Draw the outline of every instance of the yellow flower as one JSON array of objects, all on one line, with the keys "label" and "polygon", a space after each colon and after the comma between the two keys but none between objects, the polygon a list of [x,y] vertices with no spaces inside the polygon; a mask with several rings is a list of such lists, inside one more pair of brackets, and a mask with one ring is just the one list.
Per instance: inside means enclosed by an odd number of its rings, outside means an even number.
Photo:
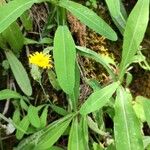
[{"label": "yellow flower", "polygon": [[29,55],[29,63],[33,64],[45,69],[48,68],[48,69],[52,68],[52,63],[51,65],[52,60],[51,59],[51,55],[47,54],[45,54],[42,52],[36,52],[34,53]]}]

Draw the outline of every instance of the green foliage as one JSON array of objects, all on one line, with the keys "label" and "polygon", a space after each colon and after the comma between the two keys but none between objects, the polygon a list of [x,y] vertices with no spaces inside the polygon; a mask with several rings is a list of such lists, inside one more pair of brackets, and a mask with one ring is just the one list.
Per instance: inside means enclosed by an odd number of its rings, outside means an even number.
[{"label": "green foliage", "polygon": [[[73,92],[75,81],[75,64],[76,54],[75,45],[70,32],[69,31],[67,26],[59,26],[55,34],[54,41],[54,52],[53,50],[54,58],[55,68],[57,76],[57,77],[59,84],[64,91],[68,94],[70,94]],[[63,67],[63,72],[62,70]],[[71,59],[68,59],[69,58]]]},{"label": "green foliage", "polygon": [[68,146],[68,150],[77,149],[78,150],[79,149],[83,150],[79,147],[81,146],[79,140],[80,142],[79,135],[79,126],[77,117],[75,118],[74,119],[72,123],[72,124],[70,131],[69,138]]},{"label": "green foliage", "polygon": [[107,86],[102,89],[98,90],[91,94],[84,104],[82,106],[80,110],[80,113],[83,115],[85,115],[89,113],[97,110],[101,108],[105,105],[107,104],[111,97],[114,93],[119,85],[119,83],[117,82],[115,82]]},{"label": "green foliage", "polygon": [[148,24],[149,14],[149,0],[139,0],[132,11],[127,20],[127,21],[124,33],[123,47],[122,58],[120,66],[120,70],[119,77],[122,78],[125,72],[127,67],[132,63],[132,60],[134,56],[139,48],[140,45],[142,41]]},{"label": "green foliage", "polygon": [[86,7],[77,3],[70,1],[66,1],[63,0],[59,1],[59,6],[66,8],[68,10],[82,22],[90,28],[97,32],[98,33],[111,40],[115,41],[117,40],[117,36],[115,32],[99,17],[92,11]]},{"label": "green foliage", "polygon": [[22,23],[26,30],[32,30],[33,29],[33,25],[32,20],[29,14],[30,14],[29,11],[25,11],[20,17]]},{"label": "green foliage", "polygon": [[9,89],[3,89],[5,90],[1,90],[0,93],[0,100],[13,99],[11,98],[15,99],[19,99],[23,97],[18,93]]},{"label": "green foliage", "polygon": [[14,1],[10,1],[7,5],[6,3],[5,5],[0,7],[0,19],[1,21],[0,26],[0,33],[1,33],[8,27],[19,17],[28,9],[35,3],[40,1],[36,0],[12,0]]},{"label": "green foliage", "polygon": [[[64,149],[73,150],[141,150],[150,148],[150,136],[144,136],[142,129],[143,122],[147,122],[150,127],[149,111],[150,103],[149,99],[141,96],[137,96],[134,101],[128,86],[132,84],[132,75],[129,71],[129,66],[133,63],[139,63],[143,69],[149,70],[149,65],[146,60],[146,56],[142,54],[140,46],[145,34],[149,19],[149,0],[138,0],[136,4],[128,17],[122,1],[118,0],[105,0],[113,21],[122,34],[123,38],[123,46],[121,62],[115,62],[111,59],[106,59],[100,54],[86,47],[75,45],[74,37],[67,23],[67,11],[71,12],[79,21],[93,30],[97,33],[113,41],[117,41],[117,36],[113,29],[100,17],[92,10],[76,2],[61,0],[57,1],[35,0],[13,0],[3,4],[0,8],[0,44],[1,54],[6,56],[2,59],[3,71],[7,77],[7,84],[4,89],[0,91],[0,101],[9,100],[10,98],[15,109],[11,118],[13,119],[8,119],[0,112],[0,118],[7,122],[6,129],[7,131],[12,128],[16,130],[15,135],[19,142],[14,150],[60,150]],[[34,26],[29,14],[29,10],[33,4],[42,2],[48,3],[49,14],[47,22],[43,30],[39,35],[39,39],[32,37],[24,36],[35,27]],[[25,64],[24,57],[20,57],[25,46],[27,53],[30,53],[30,46],[36,48],[43,48],[43,54],[48,56],[52,53],[52,63],[55,67],[43,69],[36,65]],[[84,68],[81,61],[81,55],[86,61],[88,57],[102,66],[105,70],[108,81],[99,83],[96,79],[87,78]],[[68,138],[68,144],[61,146],[64,148],[58,147],[59,143],[58,139],[64,135]],[[107,127],[107,119],[112,121],[114,126]],[[35,88],[36,84],[34,81],[38,82],[41,89]],[[16,82],[10,82],[9,78],[14,78]],[[30,82],[28,72],[30,72],[32,82]],[[94,90],[89,91],[88,85]],[[40,90],[44,94],[39,96]],[[97,4],[97,1],[90,1],[93,2]],[[126,73],[126,79],[123,78]],[[83,85],[87,87],[82,89]],[[4,109],[10,106],[6,105]],[[34,89],[32,96],[32,88]],[[13,75],[12,77],[9,68]],[[22,90],[19,93],[19,88]],[[23,92],[26,96],[20,93]]]},{"label": "green foliage", "polygon": [[124,15],[121,11],[122,7],[121,9],[121,3],[123,3],[119,0],[105,0],[106,2],[111,15],[114,22],[122,34],[123,34],[125,28],[126,22],[125,16]]},{"label": "green foliage", "polygon": [[21,139],[26,132],[28,128],[30,123],[28,117],[27,116],[23,116],[25,117],[18,123],[18,127],[22,129],[20,130],[19,128],[16,133],[16,137],[17,139]]},{"label": "green foliage", "polygon": [[30,122],[34,127],[39,128],[41,126],[40,123],[40,119],[38,115],[38,109],[35,107],[31,105],[30,105],[28,109],[28,118]]},{"label": "green foliage", "polygon": [[[121,149],[126,150],[136,150],[134,149],[140,150],[144,150],[144,148],[142,138],[142,134],[140,128],[140,123],[133,109],[131,101],[132,101],[132,97],[131,94],[121,87],[119,89],[118,87],[117,93],[115,105],[115,112],[114,125],[114,129],[116,146],[117,150]],[[135,137],[137,138],[134,138]]]},{"label": "green foliage", "polygon": [[20,29],[19,25],[15,22],[11,24],[2,34],[2,36],[10,46],[14,53],[15,53],[18,57],[20,53],[24,43],[24,37]]},{"label": "green foliage", "polygon": [[12,51],[5,51],[6,56],[9,63],[14,76],[19,86],[24,93],[29,96],[32,94],[32,89],[28,75],[25,69],[21,63],[13,53]]}]

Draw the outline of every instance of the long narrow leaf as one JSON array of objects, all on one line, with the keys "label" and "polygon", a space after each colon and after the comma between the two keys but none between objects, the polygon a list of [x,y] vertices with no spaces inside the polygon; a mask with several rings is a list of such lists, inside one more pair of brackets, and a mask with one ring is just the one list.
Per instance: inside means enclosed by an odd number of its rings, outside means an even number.
[{"label": "long narrow leaf", "polygon": [[79,129],[78,131],[79,126],[77,117],[75,118],[74,119],[72,123],[71,129],[69,135],[68,150],[73,150],[73,149],[77,150],[81,150],[80,147],[80,145],[79,140],[80,142],[79,135]]},{"label": "long narrow leaf", "polygon": [[28,118],[30,122],[34,127],[39,128],[41,124],[40,119],[40,117],[38,115],[38,109],[34,106],[30,105],[28,109]]},{"label": "long narrow leaf", "polygon": [[140,126],[140,123],[133,109],[131,101],[132,100],[132,96],[128,93],[121,87],[117,90],[117,96],[115,106],[115,114],[114,123],[115,141],[117,150],[144,150],[142,138]]},{"label": "long narrow leaf", "polygon": [[4,5],[0,7],[0,33],[2,32],[12,23],[19,17],[28,9],[35,3],[40,2],[40,0],[15,0],[11,1],[9,3],[5,4]]},{"label": "long narrow leaf", "polygon": [[95,52],[89,49],[89,48],[78,46],[75,47],[80,51],[78,51],[80,55],[85,56],[89,58],[93,59],[97,62],[101,64],[107,71],[114,80],[115,76],[115,75],[112,70],[111,67],[107,61],[105,60],[104,59],[101,55],[99,55]]},{"label": "long narrow leaf", "polygon": [[[26,132],[29,126],[30,123],[27,116],[24,116],[24,118],[18,123],[18,127],[22,129],[22,131],[21,130],[17,129],[16,136],[17,139],[21,139]],[[24,131],[22,132],[22,131]]]},{"label": "long narrow leaf", "polygon": [[11,24],[2,34],[4,38],[10,46],[14,53],[15,53],[18,57],[20,53],[24,43],[24,37],[20,29],[19,25],[15,22]]},{"label": "long narrow leaf", "polygon": [[121,5],[121,1],[119,0],[105,0],[106,2],[111,15],[114,22],[119,29],[122,34],[123,34],[125,28],[126,22],[126,21],[121,12],[121,7],[120,9]]},{"label": "long narrow leaf", "polygon": [[75,45],[73,39],[69,30],[67,26],[59,26],[55,34],[54,41],[54,49],[53,53],[54,55],[54,60],[56,72],[58,80],[59,83],[61,87],[67,94],[71,94],[73,91],[75,83],[75,64],[76,54]]},{"label": "long narrow leaf", "polygon": [[109,100],[113,94],[116,90],[119,85],[119,83],[117,82],[115,82],[107,86],[102,89],[96,91],[89,96],[89,97],[82,106],[80,110],[80,113],[83,115],[85,115],[89,113],[97,110],[103,107]]},{"label": "long narrow leaf", "polygon": [[3,89],[5,90],[1,90],[0,93],[0,100],[5,100],[13,98],[18,99],[22,98],[22,96],[18,93],[9,89]]},{"label": "long narrow leaf", "polygon": [[73,118],[70,118],[66,120],[65,118],[64,121],[61,121],[56,124],[55,124],[48,129],[46,133],[45,131],[45,135],[44,133],[39,139],[39,142],[35,148],[37,150],[47,149],[51,147],[59,138],[64,132],[68,126],[72,119]]},{"label": "long narrow leaf", "polygon": [[[46,127],[38,132],[37,132],[23,140],[19,143],[15,150],[28,150],[28,147],[32,147],[33,150],[35,147],[35,150],[45,150],[44,149],[44,147],[48,147],[47,149],[51,147],[58,139],[63,133],[67,124],[71,121],[75,114],[73,113],[74,114],[70,114],[58,120],[57,120],[50,124]],[[42,146],[43,148],[41,149],[40,148],[38,149],[38,145],[40,142],[40,146]]]},{"label": "long narrow leaf", "polygon": [[119,75],[121,79],[123,77],[126,70],[126,69],[131,62],[133,57],[136,53],[139,48],[140,44],[141,43],[145,33],[148,22],[149,16],[149,0],[138,0],[138,1],[128,18],[127,23],[125,29],[124,36],[123,47],[122,58],[120,66],[120,73]]},{"label": "long narrow leaf", "polygon": [[11,69],[18,84],[21,89],[26,95],[30,96],[32,93],[32,89],[28,75],[25,69],[21,63],[12,52],[13,51],[5,51],[6,56],[10,65]]},{"label": "long narrow leaf", "polygon": [[95,13],[93,11],[82,5],[72,1],[61,0],[60,2],[59,0],[59,6],[66,8],[68,10],[75,16],[83,23],[98,33],[107,38],[111,40],[115,41],[117,40],[117,36],[116,34],[107,23],[106,23]]},{"label": "long narrow leaf", "polygon": [[70,95],[70,97],[73,107],[74,110],[77,110],[78,102],[78,100],[80,92],[80,73],[79,68],[76,62],[75,71],[75,84],[73,93]]}]

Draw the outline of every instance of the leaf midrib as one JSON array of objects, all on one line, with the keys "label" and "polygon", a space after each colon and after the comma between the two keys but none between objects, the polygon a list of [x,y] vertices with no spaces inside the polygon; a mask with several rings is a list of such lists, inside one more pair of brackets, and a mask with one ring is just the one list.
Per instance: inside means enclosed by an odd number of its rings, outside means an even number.
[{"label": "leaf midrib", "polygon": [[[103,99],[105,96],[108,95],[108,93],[110,93],[111,90],[112,90],[112,88],[114,88],[114,91],[116,89],[115,86],[117,86],[117,83],[114,83],[114,85],[113,85],[114,87],[110,88],[110,86],[112,86],[112,84],[111,85],[109,85],[109,87],[110,89],[105,92],[104,93],[102,97],[98,98],[95,100],[94,103],[92,103],[92,106],[94,106],[96,102],[97,103],[100,99]],[[84,107],[87,108],[88,107],[87,104],[86,105],[87,107]],[[110,99],[108,98],[108,100],[106,102]],[[104,90],[103,88],[102,90]],[[93,100],[93,97],[92,97]],[[90,107],[92,107],[90,106]],[[105,88],[106,88],[106,87]],[[108,87],[107,87],[108,88]],[[98,91],[97,91],[98,92]],[[92,96],[92,95],[91,96]]]},{"label": "leaf midrib", "polygon": [[[30,4],[30,3],[35,3],[33,1],[30,1],[24,4],[23,4],[15,9],[9,15],[7,15],[7,17],[6,17],[1,21],[1,23],[0,23],[0,34],[2,32],[1,30],[3,29],[4,30],[3,28],[6,28],[4,26],[5,23],[7,23],[7,20],[9,20],[9,18],[11,18],[11,16],[20,9],[28,5],[28,4]],[[2,28],[2,29],[1,28]]]},{"label": "leaf midrib", "polygon": [[[68,8],[67,6],[67,9],[71,11],[72,12],[70,8],[71,8],[77,13],[81,15],[82,18],[86,18],[87,20],[91,22],[92,22],[98,29],[101,24],[98,25],[86,16],[81,13],[79,12],[81,11],[78,11],[72,7],[71,6],[71,4]],[[107,30],[104,30],[104,27],[101,26],[101,30],[104,32],[106,32],[106,33],[110,38],[111,36]],[[103,22],[102,23],[107,25],[102,19]],[[62,4],[61,4],[61,5],[65,6]],[[108,27],[109,29],[109,26],[107,26]],[[66,9],[66,5],[65,7]],[[83,22],[82,20],[81,22]],[[100,17],[100,19],[101,19],[101,18]],[[110,29],[111,29],[112,28],[110,28]]]},{"label": "leaf midrib", "polygon": [[125,125],[127,138],[129,149],[130,150],[131,150],[131,145],[130,141],[131,143],[129,133],[128,122],[127,124],[128,121],[126,120],[128,120],[126,115],[127,113],[126,112],[125,105],[123,101],[124,101],[124,97],[122,92],[124,92],[120,90],[119,92],[120,96],[120,101],[122,106],[122,110],[124,118]]},{"label": "leaf midrib", "polygon": [[[142,9],[144,5],[144,3],[143,3],[141,8],[139,12],[139,15],[137,16],[139,16],[136,23],[135,29],[132,35],[133,35],[132,38],[128,48],[127,54],[122,64],[122,68],[120,74],[122,74],[122,72],[126,69],[125,66],[126,66],[128,61],[126,60],[128,60],[131,49],[131,44],[132,46],[133,40],[135,38],[133,38],[135,35],[135,34],[137,30],[137,26],[139,22],[139,17],[140,19]],[[124,50],[125,52],[125,49]],[[127,62],[126,63],[126,61],[127,61]]]},{"label": "leaf midrib", "polygon": [[[41,143],[38,145],[36,146],[40,146],[39,147],[44,145],[48,142],[52,140],[50,139],[52,139],[56,136],[54,135],[57,135],[64,130],[63,128],[68,125],[66,124],[69,124],[70,120],[64,121],[67,122],[63,124],[65,125],[59,125],[61,126],[60,130],[58,130],[54,133],[56,134],[51,135],[49,139],[49,140],[46,141]],[[55,143],[55,142],[54,141],[54,143]],[[51,144],[51,146],[52,146],[52,145]]]}]

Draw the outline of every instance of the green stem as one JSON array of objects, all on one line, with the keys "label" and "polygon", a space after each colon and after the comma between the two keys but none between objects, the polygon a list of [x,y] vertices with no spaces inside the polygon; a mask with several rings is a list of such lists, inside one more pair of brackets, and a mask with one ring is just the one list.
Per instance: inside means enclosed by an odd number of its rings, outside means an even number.
[{"label": "green stem", "polygon": [[47,102],[48,100],[51,106],[52,104],[52,103],[48,97],[44,88],[41,82],[39,82],[40,85],[42,89],[43,93],[45,95]]},{"label": "green stem", "polygon": [[65,9],[61,7],[57,7],[57,19],[58,25],[65,25],[66,23],[66,10]]}]

